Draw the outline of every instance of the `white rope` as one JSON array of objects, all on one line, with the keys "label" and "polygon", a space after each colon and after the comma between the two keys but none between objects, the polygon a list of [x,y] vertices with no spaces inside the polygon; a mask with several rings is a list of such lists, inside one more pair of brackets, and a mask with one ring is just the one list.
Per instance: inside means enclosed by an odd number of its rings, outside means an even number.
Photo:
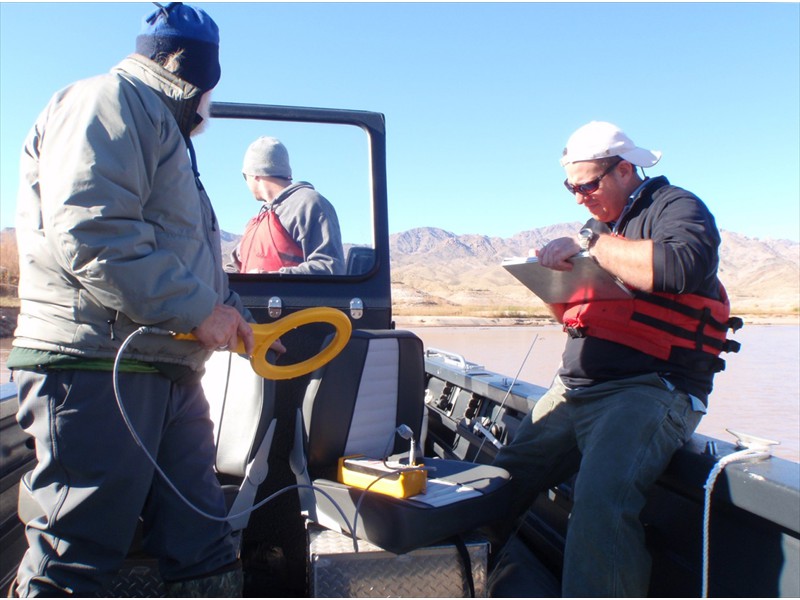
[{"label": "white rope", "polygon": [[716,463],[710,472],[704,487],[705,493],[703,523],[703,545],[702,568],[702,598],[708,598],[709,554],[709,541],[711,497],[717,478],[728,464],[752,459],[754,460],[770,457],[769,447],[751,447],[737,451],[723,457]]}]

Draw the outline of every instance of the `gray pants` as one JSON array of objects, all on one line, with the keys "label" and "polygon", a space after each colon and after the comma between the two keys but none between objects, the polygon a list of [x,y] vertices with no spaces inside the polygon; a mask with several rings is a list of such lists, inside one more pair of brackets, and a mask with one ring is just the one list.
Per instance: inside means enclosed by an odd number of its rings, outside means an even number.
[{"label": "gray pants", "polygon": [[[29,522],[26,531],[29,546],[18,571],[18,590],[21,596],[52,595],[68,592],[80,597],[96,593],[107,575],[114,573],[128,553],[140,515],[142,519],[144,549],[158,558],[162,577],[169,581],[197,578],[237,561],[229,525],[199,516],[168,489],[129,433],[116,404],[110,372],[52,370],[45,373],[21,371],[18,378],[20,405],[17,421],[36,440],[37,463],[31,481],[34,498],[47,516]],[[148,451],[185,497],[211,515],[225,516],[225,500],[213,470],[215,448],[208,406],[200,384],[178,385],[158,374],[119,373],[119,385],[126,412]]]},{"label": "gray pants", "polygon": [[651,564],[639,515],[644,506],[648,489],[664,471],[675,451],[689,439],[703,415],[692,409],[692,400],[687,394],[670,388],[659,376],[651,374],[600,384],[587,388],[567,390],[558,377],[519,428],[512,443],[501,450],[494,463],[510,472],[518,487],[514,515],[524,511],[538,494],[578,473],[574,489],[574,502],[568,526],[561,593],[566,597],[584,596],[601,597],[626,596],[642,597],[647,596]]}]

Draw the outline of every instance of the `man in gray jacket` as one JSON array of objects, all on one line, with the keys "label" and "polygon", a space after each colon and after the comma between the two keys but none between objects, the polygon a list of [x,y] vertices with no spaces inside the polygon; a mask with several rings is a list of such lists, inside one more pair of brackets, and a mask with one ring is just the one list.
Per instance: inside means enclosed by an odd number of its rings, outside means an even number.
[{"label": "man in gray jacket", "polygon": [[[146,449],[187,499],[209,515],[225,516],[224,496],[213,472],[214,442],[208,407],[199,380],[211,350],[233,346],[241,337],[249,354],[253,349],[253,335],[239,296],[229,291],[221,260],[218,222],[198,176],[190,136],[202,120],[199,114],[220,77],[218,27],[203,10],[179,3],[163,5],[145,19],[134,53],[107,74],[78,82],[56,94],[36,122],[24,144],[16,226],[21,260],[20,289],[21,311],[8,365],[18,371],[20,425],[35,438],[38,462],[31,480],[32,494],[45,515],[27,525],[29,548],[18,571],[17,590],[20,595],[95,595],[106,576],[117,569],[129,549],[140,514],[143,519],[145,548],[158,558],[169,596],[194,595],[225,596],[241,594],[241,569],[226,520],[201,517],[168,489],[133,439],[117,407],[112,379],[113,363],[123,341],[145,325],[151,328],[132,338],[118,369],[121,400]],[[170,332],[194,333],[198,342],[174,340]]]},{"label": "man in gray jacket", "polygon": [[232,254],[235,269],[243,273],[257,273],[276,272],[294,274],[329,275],[341,275],[345,273],[345,260],[338,217],[332,204],[307,182],[301,181],[293,183],[288,151],[282,142],[274,137],[261,136],[248,147],[244,158],[242,172],[248,187],[256,200],[263,203],[259,213],[248,222],[241,241]]}]

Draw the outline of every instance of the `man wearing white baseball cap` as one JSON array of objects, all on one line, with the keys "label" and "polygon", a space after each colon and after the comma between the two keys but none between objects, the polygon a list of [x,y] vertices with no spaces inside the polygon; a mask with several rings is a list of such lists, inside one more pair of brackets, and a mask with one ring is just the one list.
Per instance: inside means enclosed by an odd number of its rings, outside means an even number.
[{"label": "man wearing white baseball cap", "polygon": [[637,147],[631,139],[618,127],[608,122],[593,121],[577,130],[569,139],[567,145],[562,154],[561,165],[565,166],[570,163],[608,158],[617,156],[635,165],[645,168],[654,166],[661,159],[661,151],[652,151]]},{"label": "man wearing white baseball cap", "polygon": [[543,266],[560,271],[573,269],[572,258],[583,251],[626,284],[633,296],[622,300],[595,300],[550,306],[567,334],[561,365],[551,387],[518,429],[514,440],[499,452],[494,464],[509,470],[517,486],[513,515],[520,515],[540,493],[576,474],[564,559],[562,590],[564,596],[647,596],[651,563],[639,515],[645,504],[647,491],[664,471],[674,452],[690,438],[706,409],[715,373],[725,367],[719,353],[738,350],[738,343],[726,340],[727,330],[741,327],[741,321],[730,317],[728,298],[717,276],[720,238],[713,215],[696,195],[670,184],[666,177],[642,178],[636,169],[654,167],[662,153],[638,147],[624,132],[612,123],[593,121],[573,132],[560,159],[567,175],[564,186],[592,215],[578,235],[554,240],[535,252]]}]

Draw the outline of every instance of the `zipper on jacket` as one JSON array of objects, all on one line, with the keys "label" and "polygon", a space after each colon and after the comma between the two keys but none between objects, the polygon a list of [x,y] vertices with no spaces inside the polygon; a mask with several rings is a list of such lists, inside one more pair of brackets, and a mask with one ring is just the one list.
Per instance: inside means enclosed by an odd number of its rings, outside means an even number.
[{"label": "zipper on jacket", "polygon": [[[110,340],[115,341],[117,340],[114,329],[114,325],[117,319],[117,315],[114,318],[106,320],[109,327],[109,334]],[[118,316],[118,311],[117,314]]]}]

